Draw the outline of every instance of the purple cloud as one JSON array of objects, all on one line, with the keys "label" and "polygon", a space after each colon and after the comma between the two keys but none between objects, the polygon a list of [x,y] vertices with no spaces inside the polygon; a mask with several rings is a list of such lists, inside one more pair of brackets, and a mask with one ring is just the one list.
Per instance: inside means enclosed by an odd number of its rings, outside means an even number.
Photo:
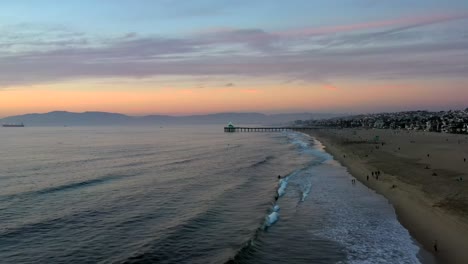
[{"label": "purple cloud", "polygon": [[417,78],[430,76],[447,77],[468,77],[468,40],[465,34],[455,35],[449,38],[442,34],[440,38],[431,38],[435,35],[420,28],[424,25],[464,19],[465,15],[441,15],[384,21],[311,30],[303,30],[278,33],[270,33],[260,29],[227,29],[201,33],[184,38],[145,37],[132,33],[119,37],[104,39],[63,32],[53,34],[69,37],[37,37],[30,38],[23,36],[16,38],[12,37],[2,40],[0,46],[28,46],[22,52],[0,52],[0,86],[10,86],[16,84],[30,84],[82,78],[119,77],[138,78],[162,75],[189,75],[196,76],[215,75],[270,76],[281,77],[285,79],[316,80],[323,82],[336,78]]}]

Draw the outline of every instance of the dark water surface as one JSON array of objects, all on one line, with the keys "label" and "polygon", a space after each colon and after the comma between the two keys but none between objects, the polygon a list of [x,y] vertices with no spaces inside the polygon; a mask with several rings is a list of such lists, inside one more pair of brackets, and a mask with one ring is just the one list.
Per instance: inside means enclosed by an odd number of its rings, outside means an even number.
[{"label": "dark water surface", "polygon": [[[228,261],[235,263],[419,263],[420,248],[398,222],[393,209],[385,199],[360,184],[351,185],[351,176],[323,150],[320,144],[303,135],[294,133],[223,133],[219,127],[152,127],[124,128],[120,127],[50,128],[0,129],[0,263],[224,263]],[[278,221],[264,231],[265,217],[270,214],[275,203],[279,174],[286,176],[287,188],[276,204],[280,207]]]}]

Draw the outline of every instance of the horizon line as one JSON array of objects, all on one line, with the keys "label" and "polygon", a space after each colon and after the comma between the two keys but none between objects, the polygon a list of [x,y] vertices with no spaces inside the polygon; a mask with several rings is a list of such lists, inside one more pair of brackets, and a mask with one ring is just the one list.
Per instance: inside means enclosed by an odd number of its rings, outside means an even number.
[{"label": "horizon line", "polygon": [[79,112],[63,110],[56,110],[44,112],[32,112],[6,116],[0,116],[0,119],[4,119],[18,116],[29,115],[41,115],[59,112],[77,114],[94,113],[98,113],[115,114],[122,115],[130,117],[143,117],[154,116],[177,117],[202,116],[210,115],[225,114],[262,114],[268,116],[274,115],[297,114],[318,114],[341,115],[345,116],[362,115],[370,114],[389,113],[411,112],[422,111],[432,112],[461,111],[466,111],[468,108],[455,108],[443,110],[439,110],[417,109],[412,110],[408,109],[407,110],[387,111],[356,112],[322,112],[308,111],[286,112],[280,112],[270,113],[250,111],[246,112],[239,112],[235,111],[231,112],[214,112],[208,113],[180,114],[182,115],[174,114],[156,114],[134,115],[123,113],[116,112],[96,111],[90,110]]}]

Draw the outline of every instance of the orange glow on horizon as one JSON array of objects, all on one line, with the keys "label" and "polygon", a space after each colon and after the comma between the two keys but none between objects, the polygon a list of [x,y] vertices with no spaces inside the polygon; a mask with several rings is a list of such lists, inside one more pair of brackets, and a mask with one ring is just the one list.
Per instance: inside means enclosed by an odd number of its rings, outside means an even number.
[{"label": "orange glow on horizon", "polygon": [[[404,83],[375,83],[337,82],[337,85],[309,84],[257,85],[253,87],[236,85],[236,87],[188,88],[184,87],[164,88],[155,88],[147,85],[113,84],[105,85],[99,89],[80,89],[81,85],[73,84],[47,85],[32,87],[21,87],[4,90],[0,90],[0,117],[29,113],[40,113],[58,110],[78,112],[91,111],[100,111],[121,113],[133,115],[160,114],[176,115],[201,114],[220,112],[280,112],[303,111],[329,112],[344,111],[364,111],[386,107],[394,107],[411,109],[412,106],[438,105],[463,102],[463,98],[468,98],[468,92],[463,83],[457,82],[458,86],[442,83],[432,82],[431,84],[420,82]],[[440,86],[451,87],[452,93]]]}]

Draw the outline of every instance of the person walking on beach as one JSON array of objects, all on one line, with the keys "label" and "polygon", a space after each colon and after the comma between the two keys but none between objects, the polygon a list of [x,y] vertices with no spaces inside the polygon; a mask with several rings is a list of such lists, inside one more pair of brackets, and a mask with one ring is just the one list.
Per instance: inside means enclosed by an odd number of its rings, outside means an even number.
[{"label": "person walking on beach", "polygon": [[438,248],[437,241],[436,239],[434,242],[433,248],[434,246],[434,251],[437,252],[438,252]]}]

